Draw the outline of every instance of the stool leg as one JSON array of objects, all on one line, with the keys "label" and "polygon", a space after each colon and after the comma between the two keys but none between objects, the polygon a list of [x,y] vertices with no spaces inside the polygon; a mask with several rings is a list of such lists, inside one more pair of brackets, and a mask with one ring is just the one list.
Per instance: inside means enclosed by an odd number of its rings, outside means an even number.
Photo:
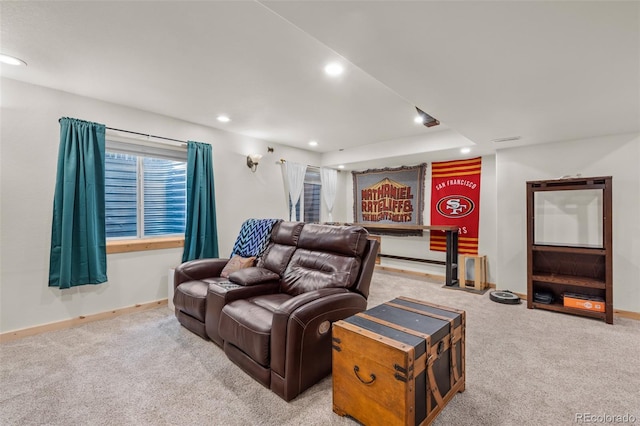
[{"label": "stool leg", "polygon": [[487,267],[487,257],[483,255],[482,262],[482,285],[481,290],[483,290],[488,287]]},{"label": "stool leg", "polygon": [[482,263],[480,258],[476,257],[475,259],[474,257],[474,289],[479,290],[481,290],[482,277],[481,270]]}]

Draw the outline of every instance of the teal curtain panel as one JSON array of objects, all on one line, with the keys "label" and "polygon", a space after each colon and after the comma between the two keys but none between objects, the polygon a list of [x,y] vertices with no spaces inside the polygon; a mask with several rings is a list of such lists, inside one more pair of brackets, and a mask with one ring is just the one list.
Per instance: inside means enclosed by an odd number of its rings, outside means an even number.
[{"label": "teal curtain panel", "polygon": [[212,150],[211,145],[197,142],[189,141],[187,155],[187,212],[184,249],[182,261],[204,258],[219,258],[216,216]]},{"label": "teal curtain panel", "polygon": [[69,118],[60,118],[60,140],[53,210],[50,261],[49,286],[62,289],[87,284],[98,284],[107,281],[106,268],[105,207],[105,125]]}]

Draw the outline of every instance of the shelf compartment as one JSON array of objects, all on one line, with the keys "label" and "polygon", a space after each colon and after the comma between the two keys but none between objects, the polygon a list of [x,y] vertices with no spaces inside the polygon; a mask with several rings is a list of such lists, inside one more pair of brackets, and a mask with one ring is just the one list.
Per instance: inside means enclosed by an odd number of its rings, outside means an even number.
[{"label": "shelf compartment", "polygon": [[607,284],[602,280],[588,277],[580,276],[541,273],[537,272],[532,277],[532,281],[537,282],[543,282],[556,284],[560,284],[578,287],[584,287],[605,290]]},{"label": "shelf compartment", "polygon": [[587,283],[602,282],[606,282],[606,267],[605,256],[599,254],[591,250],[581,249],[575,249],[580,251],[555,251],[551,250],[535,251],[532,252],[532,275],[558,277],[557,279],[551,278],[551,282],[556,282],[559,278],[561,283],[567,283],[572,280],[566,277],[575,277],[578,283]]},{"label": "shelf compartment", "polygon": [[583,254],[590,255],[603,256],[606,254],[606,250],[602,248],[561,246],[549,245],[532,245],[532,252],[543,252],[560,253]]},{"label": "shelf compartment", "polygon": [[553,304],[546,304],[534,302],[532,304],[533,308],[538,309],[542,309],[557,312],[572,314],[599,319],[606,319],[606,313],[602,312],[591,311],[582,309],[567,307],[563,305],[555,303]]}]

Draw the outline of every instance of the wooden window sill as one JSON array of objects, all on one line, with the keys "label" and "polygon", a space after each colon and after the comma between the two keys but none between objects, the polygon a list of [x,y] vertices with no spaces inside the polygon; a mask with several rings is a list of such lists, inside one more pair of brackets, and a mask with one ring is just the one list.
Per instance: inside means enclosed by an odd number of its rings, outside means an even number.
[{"label": "wooden window sill", "polygon": [[184,236],[175,236],[173,237],[167,237],[149,238],[130,240],[118,240],[108,241],[106,250],[107,254],[141,251],[184,247]]}]

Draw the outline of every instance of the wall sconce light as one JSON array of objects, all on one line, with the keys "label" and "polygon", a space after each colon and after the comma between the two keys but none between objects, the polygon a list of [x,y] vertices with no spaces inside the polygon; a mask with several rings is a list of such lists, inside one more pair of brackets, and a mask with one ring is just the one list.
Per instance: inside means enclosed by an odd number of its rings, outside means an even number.
[{"label": "wall sconce light", "polygon": [[250,171],[255,172],[257,168],[259,161],[262,157],[262,155],[258,154],[249,154],[247,157],[247,166],[252,170]]}]

